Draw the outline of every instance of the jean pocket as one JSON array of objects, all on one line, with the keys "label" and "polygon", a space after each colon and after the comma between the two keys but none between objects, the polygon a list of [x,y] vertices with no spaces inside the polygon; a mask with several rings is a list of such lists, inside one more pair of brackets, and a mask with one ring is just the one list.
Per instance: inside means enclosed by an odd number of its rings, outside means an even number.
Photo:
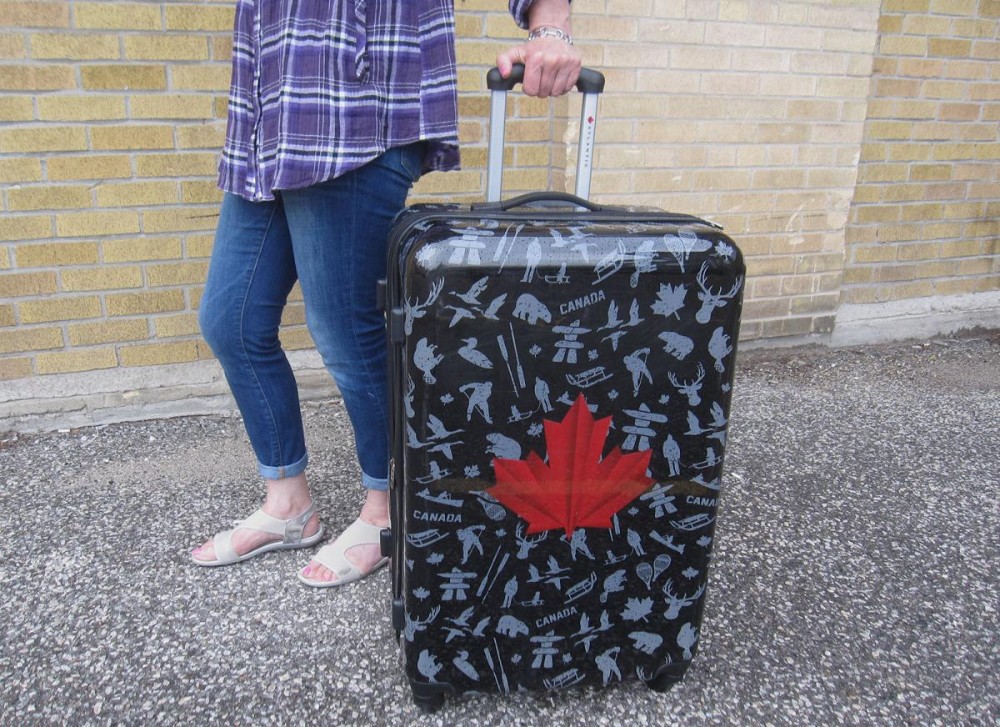
[{"label": "jean pocket", "polygon": [[411,179],[415,183],[422,177],[423,163],[427,143],[423,141],[419,141],[399,148],[399,163],[403,170]]}]

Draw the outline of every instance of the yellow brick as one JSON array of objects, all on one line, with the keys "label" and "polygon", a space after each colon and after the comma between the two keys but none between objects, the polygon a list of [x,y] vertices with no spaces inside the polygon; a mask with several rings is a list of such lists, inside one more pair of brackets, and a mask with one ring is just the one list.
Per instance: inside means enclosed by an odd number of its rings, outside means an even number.
[{"label": "yellow brick", "polygon": [[207,264],[203,262],[195,262],[155,265],[149,265],[146,270],[150,287],[157,287],[204,283],[207,271]]},{"label": "yellow brick", "polygon": [[857,215],[857,220],[860,224],[896,222],[900,219],[900,211],[898,207],[892,206],[873,206],[859,208],[856,213]]},{"label": "yellow brick", "polygon": [[162,28],[160,3],[85,2],[76,2],[75,7],[76,27],[83,29],[148,30],[158,30]]},{"label": "yellow brick", "polygon": [[214,114],[213,105],[213,99],[209,96],[186,94],[164,94],[152,96],[132,96],[130,109],[132,119],[198,119],[213,118]]},{"label": "yellow brick", "polygon": [[186,258],[210,257],[214,240],[214,235],[208,234],[202,235],[189,235],[185,241]]},{"label": "yellow brick", "polygon": [[59,348],[63,347],[63,339],[62,330],[57,327],[47,327],[43,328],[22,328],[0,331],[0,353],[25,352]]},{"label": "yellow brick", "polygon": [[34,34],[30,36],[31,54],[33,58],[46,60],[63,59],[77,62],[85,60],[111,60],[120,58],[118,36],[107,34],[87,34],[61,33],[59,34]]},{"label": "yellow brick", "polygon": [[38,323],[101,317],[101,306],[99,297],[56,298],[48,300],[32,300],[22,302],[19,306],[21,324]]},{"label": "yellow brick", "polygon": [[74,88],[75,84],[73,70],[70,66],[56,65],[33,66],[5,65],[0,67],[0,91],[54,91]]},{"label": "yellow brick", "polygon": [[87,150],[86,134],[86,130],[78,127],[50,127],[40,128],[29,128],[0,129],[0,153],[16,153],[21,154],[33,152],[77,151]]},{"label": "yellow brick", "polygon": [[[183,182],[181,186],[182,188],[182,202],[186,204],[215,203],[220,203],[222,199],[222,193],[219,189],[215,181],[199,181],[195,182]],[[463,164],[471,164],[471,162],[465,154],[463,154]]]},{"label": "yellow brick", "polygon": [[0,27],[31,27],[35,28],[50,27],[69,27],[69,4],[64,2],[4,0],[0,5]]},{"label": "yellow brick", "polygon": [[232,35],[228,34],[215,35],[211,36],[211,55],[213,59],[229,62],[231,58],[232,48]]},{"label": "yellow brick", "polygon": [[879,52],[886,55],[907,56],[925,56],[928,48],[928,42],[926,38],[915,36],[884,36],[880,39],[879,46]]},{"label": "yellow brick", "polygon": [[199,346],[208,347],[195,341],[185,341],[172,343],[155,343],[131,346],[123,346],[120,350],[122,365],[128,367],[189,362],[199,359]]},{"label": "yellow brick", "polygon": [[228,115],[228,99],[224,96],[220,95],[215,100],[213,106],[214,112],[214,116],[219,119],[226,119]]},{"label": "yellow brick", "polygon": [[944,103],[940,105],[939,117],[941,120],[954,121],[975,121],[980,118],[981,106],[977,104],[967,103]]},{"label": "yellow brick", "polygon": [[51,235],[52,225],[50,216],[22,216],[0,215],[0,241],[17,241],[43,238]]},{"label": "yellow brick", "polygon": [[137,238],[106,240],[101,243],[104,262],[109,263],[132,262],[154,260],[179,259],[182,255],[182,245],[179,237],[156,237],[145,236]]},{"label": "yellow brick", "polygon": [[13,305],[6,304],[4,305],[0,305],[0,327],[11,327],[15,325],[14,309]]},{"label": "yellow brick", "polygon": [[305,305],[288,305],[283,309],[281,319],[281,325],[289,326],[306,324]]},{"label": "yellow brick", "polygon": [[[981,255],[985,253],[978,240],[957,240],[950,242],[941,242],[941,257],[971,257],[977,255]],[[950,238],[956,235],[949,235]]]},{"label": "yellow brick", "polygon": [[184,35],[177,33],[161,34],[134,34],[126,35],[124,39],[125,57],[132,60],[209,60],[209,45],[206,37],[197,35]]},{"label": "yellow brick", "polygon": [[106,154],[89,154],[85,156],[64,156],[52,157],[45,162],[48,172],[49,181],[58,182],[72,181],[88,179],[111,179],[128,177],[132,176],[132,165],[127,156]]},{"label": "yellow brick", "polygon": [[161,65],[138,65],[115,64],[109,65],[80,66],[80,71],[83,90],[165,90],[167,85],[166,76],[166,69]]},{"label": "yellow brick", "polygon": [[62,270],[61,277],[63,290],[70,291],[114,290],[132,288],[138,288],[142,286],[142,273],[140,268],[135,266],[121,267],[110,267],[84,268]]},{"label": "yellow brick", "polygon": [[46,186],[44,187],[28,187],[17,189],[12,189],[7,193],[8,207],[11,211],[20,211],[77,209],[91,206],[91,197],[88,186]]},{"label": "yellow brick", "polygon": [[972,49],[972,41],[949,38],[932,38],[928,39],[928,56],[964,58],[968,57]]},{"label": "yellow brick", "polygon": [[32,268],[53,267],[67,265],[94,264],[98,262],[98,247],[96,243],[90,242],[60,242],[56,243],[24,244],[15,246],[15,255],[18,268],[23,269]]},{"label": "yellow brick", "polygon": [[203,7],[188,5],[181,6],[167,5],[166,10],[166,26],[168,30],[209,31],[227,31],[233,29],[234,19],[234,9],[228,6],[216,7]]},{"label": "yellow brick", "polygon": [[166,153],[162,154],[139,155],[135,156],[137,172],[139,177],[185,177],[196,176],[203,177],[207,176],[214,177],[217,173],[218,153]]},{"label": "yellow brick", "polygon": [[195,230],[213,230],[218,220],[218,207],[194,207],[188,208],[176,207],[168,210],[150,210],[143,212],[143,231],[148,234]]},{"label": "yellow brick", "polygon": [[125,100],[121,97],[90,94],[81,96],[54,96],[42,97],[38,98],[39,118],[44,121],[67,121],[112,120],[125,118]]},{"label": "yellow brick", "polygon": [[198,335],[200,332],[197,313],[186,313],[174,315],[157,317],[154,321],[157,338],[168,338],[192,335]]},{"label": "yellow brick", "polygon": [[23,357],[18,358],[4,358],[0,359],[0,380],[11,380],[19,378],[25,378],[31,376],[31,358]]},{"label": "yellow brick", "polygon": [[70,346],[81,346],[143,340],[149,337],[149,327],[145,319],[125,319],[127,320],[105,321],[96,323],[78,324],[68,326]]},{"label": "yellow brick", "polygon": [[875,263],[892,262],[896,260],[896,254],[897,248],[893,245],[876,245],[872,246],[854,246],[851,253],[854,262],[863,264],[870,263]]},{"label": "yellow brick", "polygon": [[95,127],[91,129],[92,149],[97,150],[142,150],[169,149],[173,148],[173,130],[172,126],[154,125],[117,125]]},{"label": "yellow brick", "polygon": [[122,316],[148,314],[184,310],[185,304],[183,291],[178,290],[168,291],[147,291],[138,293],[114,294],[106,296],[105,303],[108,316]]},{"label": "yellow brick", "polygon": [[0,33],[0,59],[7,60],[19,60],[23,59],[27,56],[24,39],[20,33]]},{"label": "yellow brick", "polygon": [[46,161],[49,181],[61,181],[95,179],[124,178],[131,176],[131,165],[128,156],[120,155],[105,155],[89,154],[85,156],[64,156],[52,157]]},{"label": "yellow brick", "polygon": [[228,65],[213,64],[211,65],[179,65],[171,67],[171,86],[174,90],[187,91],[219,91],[224,92],[228,90],[232,71]]},{"label": "yellow brick", "polygon": [[897,247],[897,259],[901,261],[910,261],[934,259],[938,258],[940,253],[940,246],[936,243],[914,243],[912,244],[901,245]]},{"label": "yellow brick", "polygon": [[169,182],[134,182],[119,184],[106,184],[97,188],[97,204],[101,207],[119,207],[161,205],[175,203],[178,198],[176,183]]},{"label": "yellow brick", "polygon": [[64,352],[45,354],[39,354],[36,358],[36,369],[38,374],[72,373],[86,371],[114,368],[118,365],[114,348],[101,348],[99,349],[77,349]]},{"label": "yellow brick", "polygon": [[92,236],[135,233],[139,232],[138,215],[134,212],[110,212],[103,212],[65,213],[56,215],[56,224],[57,236],[62,237]]},{"label": "yellow brick", "polygon": [[31,121],[35,119],[34,109],[31,98],[24,96],[8,96],[6,97],[0,97],[0,122],[8,122]]},{"label": "yellow brick", "polygon": [[297,350],[308,349],[314,347],[314,343],[311,338],[308,331],[305,327],[299,327],[297,328],[284,328],[279,332],[279,336],[282,346],[286,350]]},{"label": "yellow brick", "polygon": [[0,160],[0,184],[9,184],[39,181],[43,178],[40,159],[10,158]]},{"label": "yellow brick", "polygon": [[910,181],[939,181],[951,179],[951,168],[949,165],[937,164],[913,164],[910,169]]}]

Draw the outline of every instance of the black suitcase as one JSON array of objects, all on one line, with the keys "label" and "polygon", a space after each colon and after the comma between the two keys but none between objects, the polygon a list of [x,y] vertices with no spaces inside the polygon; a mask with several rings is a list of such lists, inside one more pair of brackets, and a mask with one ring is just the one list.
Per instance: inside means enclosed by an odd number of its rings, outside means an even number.
[{"label": "black suitcase", "polygon": [[[598,206],[587,202],[597,94],[604,88],[601,75],[588,70],[582,78],[580,197],[548,192],[474,206],[415,205],[402,213],[392,231],[386,292],[392,401],[390,485],[392,526],[382,545],[392,560],[392,613],[416,703],[433,710],[447,693],[552,689],[640,678],[661,691],[681,678],[697,647],[719,493],[744,276],[743,256],[716,225],[686,215]],[[493,99],[488,200],[498,200],[505,92],[517,81],[503,81],[494,69],[489,78]]]}]

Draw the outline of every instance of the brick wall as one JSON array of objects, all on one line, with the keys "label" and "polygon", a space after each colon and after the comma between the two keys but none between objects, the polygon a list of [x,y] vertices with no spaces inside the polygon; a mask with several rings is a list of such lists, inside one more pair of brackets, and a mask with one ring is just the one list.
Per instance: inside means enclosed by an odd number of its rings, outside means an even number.
[{"label": "brick wall", "polygon": [[[749,257],[743,339],[800,340],[804,336],[828,336],[844,303],[859,305],[895,297],[997,290],[998,126],[997,0],[574,0],[574,32],[587,63],[606,71],[609,88],[602,101],[592,196],[601,202],[647,204],[705,216],[723,223]],[[0,382],[0,403],[36,395],[52,382],[70,394],[83,375],[160,381],[170,366],[207,364],[212,356],[197,333],[196,313],[217,217],[216,161],[224,130],[233,0],[0,0]],[[510,21],[504,0],[456,0],[463,172],[427,176],[415,189],[413,200],[479,200],[483,188],[487,114],[484,72],[499,50],[524,36]],[[544,102],[515,96],[510,105],[505,193],[572,186],[579,98]],[[305,353],[310,346],[300,302],[292,300],[282,334],[287,348]]]},{"label": "brick wall", "polygon": [[964,0],[884,0],[857,186],[847,230],[847,259],[843,291],[844,303],[863,305],[942,295],[977,294],[1000,289],[1000,54],[1000,2]]}]

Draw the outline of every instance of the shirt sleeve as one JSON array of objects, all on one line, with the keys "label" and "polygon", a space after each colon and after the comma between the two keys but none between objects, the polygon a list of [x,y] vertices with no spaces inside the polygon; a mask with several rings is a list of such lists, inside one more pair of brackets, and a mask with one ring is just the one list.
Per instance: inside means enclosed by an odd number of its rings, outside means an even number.
[{"label": "shirt sleeve", "polygon": [[528,11],[533,4],[535,0],[509,0],[509,8],[510,12],[518,26],[524,29],[529,29]]}]

